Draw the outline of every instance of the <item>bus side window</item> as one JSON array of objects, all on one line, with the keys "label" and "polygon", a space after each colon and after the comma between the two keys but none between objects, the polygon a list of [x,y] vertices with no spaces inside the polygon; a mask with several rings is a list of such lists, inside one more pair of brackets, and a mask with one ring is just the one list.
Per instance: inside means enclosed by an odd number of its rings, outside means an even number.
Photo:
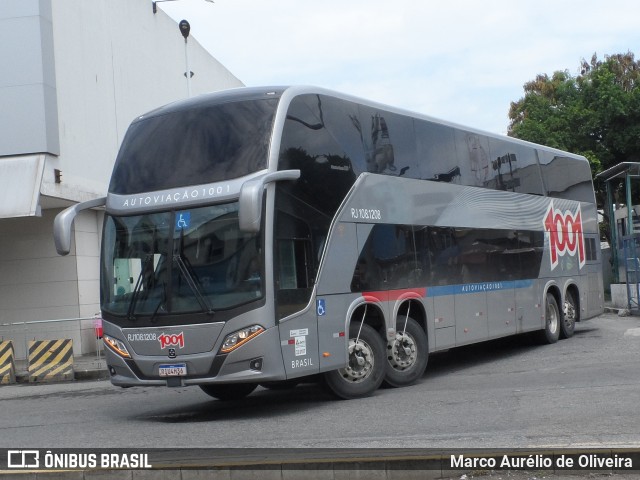
[{"label": "bus side window", "polygon": [[278,244],[279,272],[278,285],[280,289],[288,289],[309,288],[311,283],[310,278],[310,265],[311,261],[310,248],[310,242],[305,239],[279,239]]},{"label": "bus side window", "polygon": [[460,260],[461,249],[458,243],[455,229],[448,227],[428,227],[427,232],[428,237],[427,244],[429,249],[429,253],[431,269],[431,278],[429,284],[435,286],[456,284],[461,282],[462,278]]},{"label": "bus side window", "polygon": [[275,275],[277,294],[277,302],[278,318],[282,318],[301,310],[306,306],[309,300],[313,284],[314,262],[311,238],[311,229],[307,223],[282,211],[277,211],[275,251],[276,264]]},{"label": "bus side window", "polygon": [[352,278],[351,290],[355,292],[372,289],[377,290],[404,288],[419,286],[423,275],[415,249],[415,244],[412,227],[403,225],[378,224],[373,227],[365,245],[362,250]]}]

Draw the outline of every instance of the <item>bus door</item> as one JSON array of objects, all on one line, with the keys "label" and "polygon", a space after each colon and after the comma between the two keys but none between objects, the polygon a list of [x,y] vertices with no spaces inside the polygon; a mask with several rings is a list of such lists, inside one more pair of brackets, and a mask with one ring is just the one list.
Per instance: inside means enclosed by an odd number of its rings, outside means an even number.
[{"label": "bus door", "polygon": [[284,366],[288,379],[319,372],[317,322],[316,310],[312,305],[311,298],[313,290],[314,261],[310,228],[306,222],[284,212],[278,212],[274,245],[274,275],[276,294],[276,308]]}]

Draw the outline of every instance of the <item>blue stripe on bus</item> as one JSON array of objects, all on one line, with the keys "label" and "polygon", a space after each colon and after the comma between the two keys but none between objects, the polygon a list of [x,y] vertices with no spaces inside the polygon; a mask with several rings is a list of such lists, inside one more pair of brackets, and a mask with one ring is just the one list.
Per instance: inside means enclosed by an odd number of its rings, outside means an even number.
[{"label": "blue stripe on bus", "polygon": [[513,289],[530,288],[533,284],[533,280],[504,281],[484,282],[465,284],[442,286],[433,286],[427,288],[427,297],[433,297],[449,295],[454,295],[469,294]]}]

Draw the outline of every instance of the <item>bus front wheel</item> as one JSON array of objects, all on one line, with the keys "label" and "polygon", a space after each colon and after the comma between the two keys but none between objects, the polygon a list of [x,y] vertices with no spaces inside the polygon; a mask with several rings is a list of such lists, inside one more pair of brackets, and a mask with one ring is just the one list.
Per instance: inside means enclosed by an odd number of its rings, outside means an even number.
[{"label": "bus front wheel", "polygon": [[199,385],[203,392],[210,396],[222,401],[232,401],[241,399],[247,396],[257,388],[257,384],[253,383],[249,383],[245,384],[217,384]]},{"label": "bus front wheel", "polygon": [[326,385],[333,394],[343,399],[351,399],[363,397],[370,395],[381,385],[385,374],[385,347],[382,339],[375,329],[366,324],[362,324],[358,323],[351,323],[349,331],[349,341],[347,365],[343,368],[325,373],[324,378]]},{"label": "bus front wheel", "polygon": [[428,342],[426,334],[417,321],[410,317],[400,316],[396,322],[396,335],[387,345],[387,372],[383,382],[384,386],[400,387],[412,384],[422,376],[426,368],[428,360]]}]

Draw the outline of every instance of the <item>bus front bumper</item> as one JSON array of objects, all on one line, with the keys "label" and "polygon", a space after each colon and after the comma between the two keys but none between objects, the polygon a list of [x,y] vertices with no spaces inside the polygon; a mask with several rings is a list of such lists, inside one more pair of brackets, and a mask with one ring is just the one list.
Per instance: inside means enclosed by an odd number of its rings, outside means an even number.
[{"label": "bus front bumper", "polygon": [[[255,338],[228,354],[215,353],[218,350],[190,355],[178,355],[175,359],[164,356],[144,356],[132,354],[132,358],[126,359],[107,348],[106,353],[107,366],[110,372],[112,384],[123,387],[140,386],[183,386],[222,383],[258,383],[282,380],[286,379],[278,331],[277,327],[268,329]],[[169,372],[168,376],[161,376],[161,367],[163,372]]]}]

